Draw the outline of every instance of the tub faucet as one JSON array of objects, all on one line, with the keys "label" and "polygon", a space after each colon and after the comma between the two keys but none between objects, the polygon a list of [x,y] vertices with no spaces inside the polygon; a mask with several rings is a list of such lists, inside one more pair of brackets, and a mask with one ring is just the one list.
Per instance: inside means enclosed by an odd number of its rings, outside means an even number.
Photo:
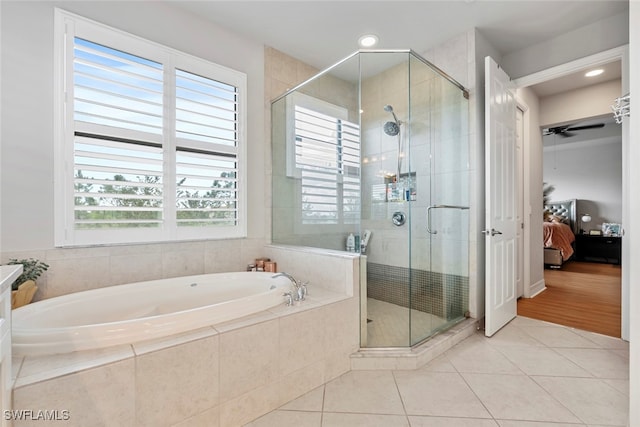
[{"label": "tub faucet", "polygon": [[285,272],[281,272],[276,274],[272,276],[272,278],[283,277],[287,277],[291,282],[294,290],[293,297],[295,301],[301,301],[305,299],[307,291],[306,290],[306,285],[302,284],[296,279],[291,275]]}]

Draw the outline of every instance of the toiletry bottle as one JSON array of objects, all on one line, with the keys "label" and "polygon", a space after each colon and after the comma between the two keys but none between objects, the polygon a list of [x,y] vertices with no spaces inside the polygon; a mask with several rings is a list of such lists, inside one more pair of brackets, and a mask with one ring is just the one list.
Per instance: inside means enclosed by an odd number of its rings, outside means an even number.
[{"label": "toiletry bottle", "polygon": [[353,234],[351,232],[347,238],[346,245],[346,250],[350,252],[354,252],[355,250],[355,238]]}]

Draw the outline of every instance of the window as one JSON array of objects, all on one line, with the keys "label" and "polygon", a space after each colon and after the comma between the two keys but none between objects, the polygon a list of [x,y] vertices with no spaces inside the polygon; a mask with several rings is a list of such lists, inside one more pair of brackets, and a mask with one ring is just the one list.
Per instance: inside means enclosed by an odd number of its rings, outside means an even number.
[{"label": "window", "polygon": [[59,63],[57,79],[59,83],[57,106],[58,113],[56,175],[61,183],[56,194],[56,244],[61,246],[238,237],[244,236],[246,220],[244,194],[244,143],[246,75],[70,14],[56,10],[56,31]]},{"label": "window", "polygon": [[289,106],[289,117],[293,116],[293,142],[289,144],[288,175],[300,178],[300,223],[304,225],[337,225],[358,223],[360,216],[360,141],[359,126],[347,120],[347,110],[306,95],[295,93]]}]

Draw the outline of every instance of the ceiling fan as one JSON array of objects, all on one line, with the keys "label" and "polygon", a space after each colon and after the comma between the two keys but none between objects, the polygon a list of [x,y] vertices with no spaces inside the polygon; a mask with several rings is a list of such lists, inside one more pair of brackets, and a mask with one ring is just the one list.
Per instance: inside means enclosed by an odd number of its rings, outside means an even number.
[{"label": "ceiling fan", "polygon": [[606,125],[603,123],[599,123],[595,124],[579,126],[576,126],[572,124],[563,126],[551,127],[543,130],[543,136],[552,135],[559,135],[563,137],[569,137],[574,136],[576,131],[586,130],[600,128],[604,127]]}]

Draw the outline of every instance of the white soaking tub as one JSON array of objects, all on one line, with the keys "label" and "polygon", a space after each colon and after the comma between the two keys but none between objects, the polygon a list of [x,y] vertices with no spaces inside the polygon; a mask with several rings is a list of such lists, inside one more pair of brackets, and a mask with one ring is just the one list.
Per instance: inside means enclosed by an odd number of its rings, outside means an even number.
[{"label": "white soaking tub", "polygon": [[102,288],[65,295],[29,304],[13,311],[13,355],[34,355],[60,353],[102,348],[120,344],[132,343],[188,331],[231,320],[267,309],[284,303],[283,293],[291,290],[291,281],[285,277],[272,278],[275,273],[251,272],[233,272],[190,276],[133,283]]}]

